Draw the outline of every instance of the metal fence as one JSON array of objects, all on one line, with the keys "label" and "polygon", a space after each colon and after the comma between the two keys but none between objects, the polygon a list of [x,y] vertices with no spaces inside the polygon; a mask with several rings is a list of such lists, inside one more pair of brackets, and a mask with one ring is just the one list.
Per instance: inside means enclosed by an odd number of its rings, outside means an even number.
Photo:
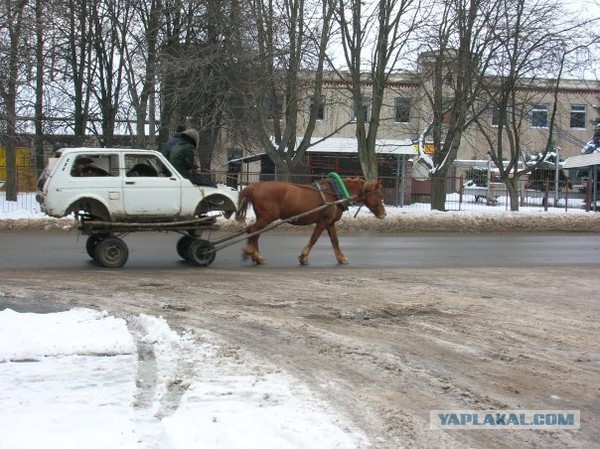
[{"label": "metal fence", "polygon": [[[510,196],[503,183],[491,183],[486,187],[473,187],[465,186],[463,177],[448,177],[446,181],[446,200],[445,207],[447,211],[510,210]],[[588,211],[600,209],[591,200],[591,182],[583,192],[573,191],[566,182],[560,184],[556,192],[554,188],[554,182],[547,182],[543,191],[530,189],[523,185],[519,190],[519,207],[534,208],[539,211],[558,212],[575,209]],[[430,200],[431,188],[429,180],[422,181],[396,176],[396,177],[381,177],[386,205],[415,210],[431,210]],[[13,212],[24,211],[28,213],[41,213],[35,198],[35,192],[37,175],[32,169],[17,169],[17,182],[19,193],[17,201],[6,201],[4,180],[0,179],[0,212],[5,214]],[[239,189],[252,182],[276,180],[276,175],[253,172],[234,173],[214,172],[213,177],[217,181]],[[317,180],[322,179],[323,175],[315,176],[303,174],[291,176],[290,182],[307,185]]]},{"label": "metal fence", "polygon": [[0,213],[5,214],[3,215],[10,214],[9,218],[30,218],[32,215],[41,214],[41,211],[39,205],[35,199],[35,193],[29,192],[19,193],[17,196],[17,201],[6,201],[6,195],[4,190],[0,189]]},{"label": "metal fence", "polygon": [[[489,187],[466,187],[464,177],[446,177],[446,196],[445,209],[451,211],[469,211],[485,209],[510,210],[510,194],[503,183],[490,183]],[[536,209],[548,212],[558,212],[571,209],[586,210],[594,209],[591,200],[591,183],[584,192],[570,188],[568,182],[559,182],[555,193],[555,182],[547,182],[542,190],[528,188],[523,182],[519,188],[518,196],[519,206]],[[416,180],[408,177],[396,176],[394,177],[381,177],[386,205],[391,206],[422,210],[431,210],[431,182],[427,180]],[[224,173],[216,174],[216,179],[234,187],[241,187],[252,182],[277,180],[277,176],[273,174],[265,174],[250,172],[242,173]],[[317,180],[323,179],[322,175],[314,176],[304,174],[291,176],[290,182],[307,185]]]}]

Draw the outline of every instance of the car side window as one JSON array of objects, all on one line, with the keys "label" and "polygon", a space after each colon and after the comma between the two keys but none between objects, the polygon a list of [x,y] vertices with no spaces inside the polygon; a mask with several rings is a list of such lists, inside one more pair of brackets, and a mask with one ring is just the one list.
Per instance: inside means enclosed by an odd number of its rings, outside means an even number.
[{"label": "car side window", "polygon": [[70,173],[72,177],[99,177],[118,176],[118,157],[115,155],[89,154],[78,155],[73,162]]},{"label": "car side window", "polygon": [[125,155],[125,172],[127,177],[170,177],[171,173],[158,157],[151,155],[144,155],[142,156],[134,154]]}]

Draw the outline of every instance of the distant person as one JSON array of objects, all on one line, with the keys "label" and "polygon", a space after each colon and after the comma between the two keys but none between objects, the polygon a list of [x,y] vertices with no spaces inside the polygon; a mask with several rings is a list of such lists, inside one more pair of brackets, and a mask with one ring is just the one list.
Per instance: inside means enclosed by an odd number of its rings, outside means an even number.
[{"label": "distant person", "polygon": [[174,134],[165,144],[162,151],[163,155],[170,161],[170,152],[175,145],[179,142],[182,134],[186,129],[186,127],[182,125],[179,125],[176,130]]}]

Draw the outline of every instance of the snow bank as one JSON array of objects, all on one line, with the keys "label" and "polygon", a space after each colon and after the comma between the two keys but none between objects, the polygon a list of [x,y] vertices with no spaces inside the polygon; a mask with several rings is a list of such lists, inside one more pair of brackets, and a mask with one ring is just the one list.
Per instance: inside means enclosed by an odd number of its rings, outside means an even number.
[{"label": "snow bank", "polygon": [[139,448],[184,449],[262,449],[266,448],[295,449],[349,449],[369,446],[367,438],[295,378],[264,362],[258,362],[238,348],[228,347],[210,335],[193,336],[172,331],[163,319],[144,315],[125,320],[87,309],[77,309],[67,312],[47,314],[18,313],[8,309],[0,312],[0,386],[1,449],[27,449],[33,447],[69,449]]},{"label": "snow bank", "polygon": [[[469,203],[470,210],[442,212],[428,210],[429,204],[414,204],[404,207],[387,206],[387,217],[383,220],[378,220],[365,208],[351,207],[338,224],[338,229],[343,232],[411,233],[444,232],[466,233],[481,232],[600,232],[600,214],[593,212],[586,212],[582,208],[570,207],[567,212],[561,208],[549,208],[547,212],[541,207],[523,207],[517,212],[507,211],[505,203],[493,207],[480,203]],[[0,208],[0,230],[77,231],[77,223],[71,216],[59,219],[50,218],[40,212],[34,198],[29,194],[19,203],[20,207],[9,212],[1,212],[5,207]],[[243,225],[232,219],[227,220],[220,218],[218,222],[223,231],[239,230]],[[275,230],[290,233],[307,233],[305,228],[285,225]],[[253,221],[253,210],[249,207],[247,222]]]}]

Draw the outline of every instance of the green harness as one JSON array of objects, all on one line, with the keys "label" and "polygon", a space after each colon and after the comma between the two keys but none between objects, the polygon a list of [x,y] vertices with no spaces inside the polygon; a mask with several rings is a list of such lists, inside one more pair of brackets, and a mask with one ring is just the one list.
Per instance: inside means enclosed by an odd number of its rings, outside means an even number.
[{"label": "green harness", "polygon": [[335,172],[331,172],[326,176],[331,183],[333,189],[338,199],[347,199],[346,207],[353,204],[351,197],[341,177]]}]

